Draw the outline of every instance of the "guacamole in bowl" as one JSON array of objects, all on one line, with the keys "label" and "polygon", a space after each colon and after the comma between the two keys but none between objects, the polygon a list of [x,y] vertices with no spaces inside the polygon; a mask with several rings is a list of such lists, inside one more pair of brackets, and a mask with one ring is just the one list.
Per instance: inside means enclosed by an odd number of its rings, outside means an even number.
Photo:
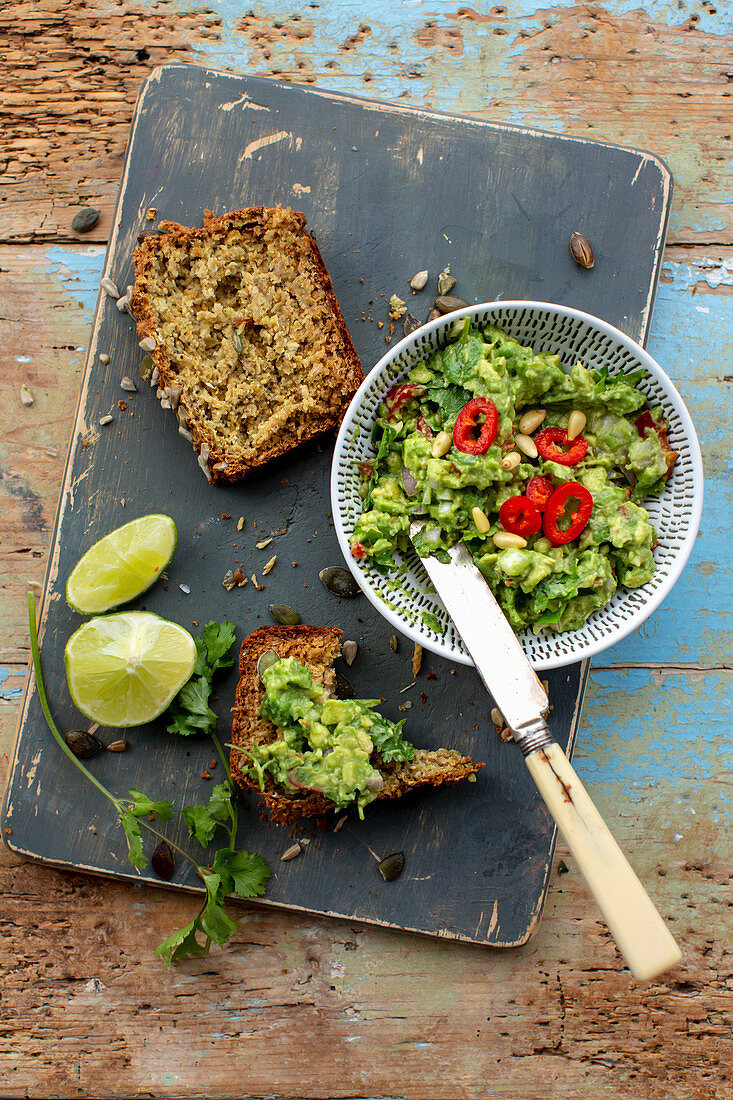
[{"label": "guacamole in bowl", "polygon": [[[419,555],[443,556],[456,541],[463,539],[536,668],[555,667],[601,650],[637,625],[659,603],[684,564],[700,519],[701,467],[695,432],[675,388],[644,350],[604,322],[567,308],[536,303],[498,303],[466,309],[433,322],[404,340],[370,374],[352,402],[337,443],[332,482],[334,513],[341,547],[362,588],[392,623],[427,647],[464,662],[470,660],[419,563]],[[419,516],[426,520],[413,548],[409,538],[410,523]]]}]

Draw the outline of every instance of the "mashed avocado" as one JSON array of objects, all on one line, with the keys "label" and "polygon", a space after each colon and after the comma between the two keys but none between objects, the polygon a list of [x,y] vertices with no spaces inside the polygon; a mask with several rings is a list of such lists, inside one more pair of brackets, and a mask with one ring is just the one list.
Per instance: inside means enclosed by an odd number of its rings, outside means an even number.
[{"label": "mashed avocado", "polygon": [[309,670],[292,657],[277,661],[262,674],[266,692],[261,705],[261,716],[278,727],[279,736],[275,741],[251,747],[251,773],[257,776],[261,789],[267,776],[290,792],[318,792],[334,802],[336,808],[344,808],[355,801],[361,818],[365,806],[376,798],[384,783],[379,764],[412,760],[415,748],[401,737],[403,722],[392,723],[374,711],[380,700],[324,699],[322,687],[314,682]]},{"label": "mashed avocado", "polygon": [[[645,584],[655,572],[653,549],[657,537],[640,500],[663,487],[674,462],[660,410],[644,411],[647,397],[627,378],[589,370],[579,362],[567,373],[557,355],[533,351],[491,324],[479,332],[467,319],[455,323],[451,341],[411,371],[399,395],[382,403],[371,438],[376,452],[373,463],[362,464],[364,509],[351,539],[352,553],[386,570],[395,568],[394,552],[407,549],[410,522],[417,514],[427,517],[425,527],[415,542],[419,554],[443,557],[456,540],[464,539],[516,632],[526,629],[577,630],[593,612],[607,604],[619,585],[633,588]],[[531,478],[547,478],[554,490],[571,481],[591,492],[592,516],[576,539],[557,546],[540,530],[526,538],[524,547],[498,548],[492,538],[500,530],[499,509],[506,500],[523,495]],[[521,453],[519,464],[508,470],[501,463],[508,453],[515,450],[521,415],[538,407],[547,411],[541,427],[566,429],[573,410],[587,418],[582,434],[588,445],[583,459],[574,466]],[[453,444],[437,458],[432,443],[439,432],[452,433],[459,413],[475,397],[489,398],[497,410],[497,437],[483,454],[464,453]],[[473,516],[476,507],[490,520],[490,530],[480,532]]]}]

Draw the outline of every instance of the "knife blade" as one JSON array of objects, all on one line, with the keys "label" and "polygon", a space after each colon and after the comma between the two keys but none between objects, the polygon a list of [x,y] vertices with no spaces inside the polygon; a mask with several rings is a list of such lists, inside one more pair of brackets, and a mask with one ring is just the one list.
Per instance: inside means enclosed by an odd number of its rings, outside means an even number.
[{"label": "knife blade", "polygon": [[[458,543],[448,551],[449,562],[439,562],[434,556],[420,559],[473,660],[479,676],[493,697],[522,752],[528,768],[579,867],[631,971],[638,980],[650,980],[680,962],[681,951],[590,798],[560,746],[554,740],[544,718],[549,700],[519,641],[464,543]],[[426,521],[420,519],[410,524],[411,539],[420,532]]]}]

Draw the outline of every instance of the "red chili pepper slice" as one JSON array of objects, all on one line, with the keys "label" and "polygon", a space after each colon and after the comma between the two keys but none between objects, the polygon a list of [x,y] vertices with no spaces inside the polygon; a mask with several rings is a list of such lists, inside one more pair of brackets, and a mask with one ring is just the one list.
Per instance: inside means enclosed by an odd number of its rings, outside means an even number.
[{"label": "red chili pepper slice", "polygon": [[551,482],[546,478],[539,476],[531,478],[527,485],[525,492],[526,497],[537,507],[540,512],[544,511],[549,500],[555,490]]},{"label": "red chili pepper slice", "polygon": [[581,435],[570,441],[565,430],[559,427],[549,427],[542,430],[534,437],[538,452],[545,460],[552,461],[565,466],[574,466],[582,460],[588,450],[588,441]]},{"label": "red chili pepper slice", "polygon": [[387,419],[390,421],[396,417],[407,402],[413,398],[422,395],[425,391],[425,386],[413,383],[405,383],[392,386],[385,396],[385,402],[388,408],[387,415]]},{"label": "red chili pepper slice", "polygon": [[433,432],[426,420],[422,409],[421,408],[417,421],[417,430],[427,438],[432,438]]},{"label": "red chili pepper slice", "polygon": [[542,526],[542,517],[538,507],[527,497],[522,495],[507,499],[499,508],[499,516],[500,522],[506,531],[525,537],[536,534]]},{"label": "red chili pepper slice", "polygon": [[[576,482],[567,482],[555,490],[546,507],[543,518],[543,528],[545,536],[555,545],[561,545],[570,542],[584,530],[590,518],[593,508],[593,497],[586,487]],[[562,517],[568,517],[567,525],[561,529],[558,525]],[[568,512],[569,503],[572,510]],[[574,506],[569,502],[575,502]]]},{"label": "red chili pepper slice", "polygon": [[351,545],[351,554],[354,558],[358,560],[362,559],[367,556],[366,550],[360,542],[356,541]]},{"label": "red chili pepper slice", "polygon": [[[457,449],[464,453],[475,455],[484,454],[495,440],[498,429],[498,412],[493,402],[485,397],[475,397],[464,406],[459,413],[454,426],[453,441]],[[480,417],[484,417],[483,424],[479,425]],[[478,431],[478,437],[471,434]]]}]

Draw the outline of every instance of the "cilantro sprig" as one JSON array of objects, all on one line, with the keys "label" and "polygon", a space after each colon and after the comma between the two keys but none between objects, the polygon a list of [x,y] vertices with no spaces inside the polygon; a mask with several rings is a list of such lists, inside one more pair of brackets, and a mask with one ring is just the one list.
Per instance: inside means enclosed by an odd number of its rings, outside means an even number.
[{"label": "cilantro sprig", "polygon": [[[174,815],[174,804],[166,799],[154,800],[135,787],[128,787],[128,797],[114,795],[71,751],[56,724],[49,706],[43,679],[36,623],[35,594],[28,592],[28,605],[32,661],[40,704],[50,732],[64,755],[113,806],[128,843],[128,860],[139,870],[144,870],[148,861],[144,848],[144,831],[166,843],[193,866],[205,889],[205,896],[200,910],[194,919],[159,945],[155,953],[166,965],[188,957],[208,954],[213,943],[225,945],[236,932],[237,922],[225,911],[224,902],[227,897],[249,898],[263,895],[270,870],[263,857],[236,848],[237,813],[228,766],[216,734],[216,715],[209,706],[213,677],[217,670],[233,666],[234,658],[228,656],[234,641],[234,625],[210,623],[196,641],[198,657],[192,680],[181,691],[174,702],[175,713],[168,728],[172,732],[194,733],[205,729],[211,736],[227,773],[226,779],[214,788],[207,804],[184,807],[182,814],[191,836],[206,848],[220,826],[225,829],[229,843],[216,852],[210,866],[203,865],[171,839],[152,826],[151,821],[168,822]],[[206,724],[197,726],[193,722],[203,718],[200,702],[194,712],[186,700],[202,700],[205,695]],[[198,685],[190,695],[185,689],[193,683]],[[177,729],[179,723],[187,728]]]}]

